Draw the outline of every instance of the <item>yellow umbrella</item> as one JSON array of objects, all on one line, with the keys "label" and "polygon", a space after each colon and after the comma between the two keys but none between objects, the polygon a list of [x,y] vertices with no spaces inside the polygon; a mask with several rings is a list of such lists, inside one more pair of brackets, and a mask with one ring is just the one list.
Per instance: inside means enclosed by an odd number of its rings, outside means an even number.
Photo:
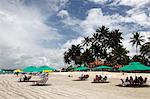
[{"label": "yellow umbrella", "polygon": [[14,70],[14,72],[23,72],[23,71],[19,69],[15,69],[17,70]]},{"label": "yellow umbrella", "polygon": [[43,70],[43,72],[48,73],[53,72],[53,70]]}]

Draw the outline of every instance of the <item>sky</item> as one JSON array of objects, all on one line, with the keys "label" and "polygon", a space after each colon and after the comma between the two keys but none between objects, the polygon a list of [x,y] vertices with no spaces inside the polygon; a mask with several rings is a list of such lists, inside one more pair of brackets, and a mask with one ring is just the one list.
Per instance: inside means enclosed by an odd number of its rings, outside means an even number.
[{"label": "sky", "polygon": [[63,58],[63,53],[73,44],[77,44],[81,43],[84,37],[92,35],[98,27],[100,27],[103,25],[110,28],[110,30],[116,29],[120,29],[123,34],[124,39],[123,42],[124,47],[130,51],[129,56],[135,55],[135,47],[133,47],[129,44],[130,38],[134,32],[139,32],[146,37],[150,37],[150,0],[0,0],[0,69],[6,68],[10,69],[17,68],[22,68],[33,65],[39,66],[46,65],[57,68],[61,68],[65,66]]}]

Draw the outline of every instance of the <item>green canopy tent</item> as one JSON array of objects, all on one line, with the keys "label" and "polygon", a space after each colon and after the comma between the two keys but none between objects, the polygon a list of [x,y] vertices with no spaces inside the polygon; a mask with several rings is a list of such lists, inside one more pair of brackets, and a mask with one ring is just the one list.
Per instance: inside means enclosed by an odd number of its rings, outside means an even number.
[{"label": "green canopy tent", "polygon": [[[106,66],[99,66],[95,68],[92,69],[95,70],[101,70],[108,69],[106,70],[111,69],[112,69],[112,67]],[[102,76],[104,74],[102,71]]]},{"label": "green canopy tent", "polygon": [[91,69],[84,66],[82,66],[80,67],[74,68],[75,71],[84,71],[89,70]]},{"label": "green canopy tent", "polygon": [[6,72],[2,70],[1,71],[0,69],[0,74],[2,74]]},{"label": "green canopy tent", "polygon": [[98,66],[100,67],[93,68],[93,70],[97,70],[108,69],[112,69],[112,67],[106,66]]},{"label": "green canopy tent", "polygon": [[53,71],[57,69],[47,66],[42,66],[40,67],[39,68],[41,72],[42,72],[46,70],[49,71]]},{"label": "green canopy tent", "polygon": [[41,72],[41,70],[35,66],[30,66],[25,68],[24,67],[23,72]]},{"label": "green canopy tent", "polygon": [[139,62],[132,62],[130,63],[128,64],[130,65],[127,65],[119,69],[121,71],[143,71],[150,70],[150,67],[144,65]]}]

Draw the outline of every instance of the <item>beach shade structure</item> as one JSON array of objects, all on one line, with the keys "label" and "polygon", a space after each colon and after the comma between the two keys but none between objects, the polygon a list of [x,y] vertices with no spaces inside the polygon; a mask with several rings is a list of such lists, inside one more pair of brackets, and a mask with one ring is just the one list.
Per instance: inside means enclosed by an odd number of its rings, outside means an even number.
[{"label": "beach shade structure", "polygon": [[18,72],[20,72],[18,73],[23,72],[22,70],[18,69],[17,69],[13,71],[15,72],[13,73]]},{"label": "beach shade structure", "polygon": [[121,71],[145,71],[150,70],[150,67],[144,65],[139,62],[132,62],[130,63],[128,64],[130,65],[127,65],[119,69]]},{"label": "beach shade structure", "polygon": [[23,72],[41,72],[41,70],[35,66],[30,66],[25,68],[24,67]]},{"label": "beach shade structure", "polygon": [[6,72],[2,70],[1,71],[0,69],[0,74],[2,74]]},{"label": "beach shade structure", "polygon": [[106,66],[98,66],[100,67],[93,68],[93,70],[97,70],[108,69],[112,69],[112,67]]},{"label": "beach shade structure", "polygon": [[54,72],[51,70],[44,70],[41,72],[47,73]]},{"label": "beach shade structure", "polygon": [[40,71],[43,72],[48,72],[55,71],[57,69],[47,66],[43,66],[39,67]]},{"label": "beach shade structure", "polygon": [[76,71],[83,71],[90,70],[90,68],[83,66],[79,67],[73,69]]}]

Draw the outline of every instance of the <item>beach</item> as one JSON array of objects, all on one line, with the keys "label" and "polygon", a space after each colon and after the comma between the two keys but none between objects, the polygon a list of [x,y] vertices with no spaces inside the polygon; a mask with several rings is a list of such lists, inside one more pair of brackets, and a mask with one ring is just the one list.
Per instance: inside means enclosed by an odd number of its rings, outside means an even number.
[{"label": "beach", "polygon": [[[0,99],[102,99],[149,99],[150,95],[150,87],[131,88],[129,87],[120,87],[116,85],[121,84],[120,78],[121,79],[131,75],[134,77],[135,75],[139,76],[141,75],[144,77],[148,77],[148,79],[147,84],[150,85],[150,74],[146,73],[125,73],[123,76],[122,73],[121,73],[101,72],[52,72],[54,73],[50,73],[48,83],[44,86],[32,86],[34,80],[39,80],[39,77],[35,76],[36,77],[32,77],[31,82],[19,82],[17,81],[19,77],[14,76],[16,75],[10,74],[6,74],[0,75]],[[104,76],[105,75],[109,76],[108,77],[108,81],[111,83],[91,83],[96,74]],[[86,81],[74,81],[82,74],[89,74],[90,76],[88,80]],[[68,75],[72,75],[74,77],[68,77]]]}]

